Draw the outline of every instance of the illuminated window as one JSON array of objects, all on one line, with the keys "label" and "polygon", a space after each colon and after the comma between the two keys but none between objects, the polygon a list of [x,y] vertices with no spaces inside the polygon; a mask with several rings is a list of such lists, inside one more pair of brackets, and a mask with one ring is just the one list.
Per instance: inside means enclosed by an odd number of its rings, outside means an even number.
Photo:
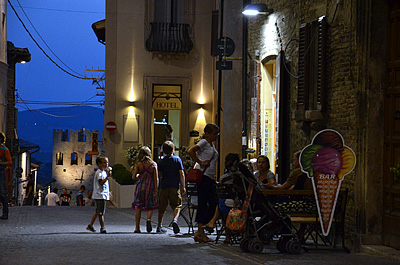
[{"label": "illuminated window", "polygon": [[62,152],[58,152],[56,155],[56,165],[63,165],[63,154]]}]

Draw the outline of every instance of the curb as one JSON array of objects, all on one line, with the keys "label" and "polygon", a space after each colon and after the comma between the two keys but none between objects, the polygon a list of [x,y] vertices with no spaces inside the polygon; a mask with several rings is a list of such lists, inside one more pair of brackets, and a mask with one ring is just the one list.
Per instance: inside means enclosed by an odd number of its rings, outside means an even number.
[{"label": "curb", "polygon": [[361,253],[364,253],[378,256],[386,258],[391,258],[389,259],[398,260],[400,263],[400,251],[393,248],[381,245],[361,245],[360,250]]}]

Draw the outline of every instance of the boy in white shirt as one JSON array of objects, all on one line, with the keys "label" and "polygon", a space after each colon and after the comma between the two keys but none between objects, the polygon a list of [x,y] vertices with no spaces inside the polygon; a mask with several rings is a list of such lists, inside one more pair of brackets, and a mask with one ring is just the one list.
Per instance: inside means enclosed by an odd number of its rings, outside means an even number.
[{"label": "boy in white shirt", "polygon": [[108,158],[100,156],[96,158],[96,163],[99,168],[96,172],[94,177],[93,186],[93,191],[92,198],[95,199],[96,210],[92,217],[90,224],[88,225],[86,229],[93,232],[97,231],[92,227],[97,217],[99,217],[99,221],[101,228],[99,233],[106,233],[106,230],[104,226],[104,218],[106,206],[106,201],[110,199],[109,182],[108,180],[112,173],[108,169]]}]

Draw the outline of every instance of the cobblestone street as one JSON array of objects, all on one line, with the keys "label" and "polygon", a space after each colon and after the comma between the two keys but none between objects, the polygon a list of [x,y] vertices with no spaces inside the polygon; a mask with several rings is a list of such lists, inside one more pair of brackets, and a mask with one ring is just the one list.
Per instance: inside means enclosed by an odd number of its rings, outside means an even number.
[{"label": "cobblestone street", "polygon": [[[174,235],[172,228],[168,228],[167,234],[155,234],[157,211],[153,216],[153,232],[149,234],[145,233],[145,218],[141,223],[142,234],[134,234],[134,211],[130,209],[119,209],[112,207],[107,208],[105,222],[108,234],[100,234],[98,222],[95,223],[96,233],[89,232],[85,228],[89,222],[95,207],[39,207],[10,207],[10,220],[0,220],[0,249],[1,253],[0,264],[289,264],[342,264],[399,264],[399,260],[381,257],[374,255],[359,253],[347,254],[343,251],[331,250],[314,250],[298,255],[280,254],[273,245],[266,248],[262,254],[256,255],[242,252],[238,245],[231,246],[221,243],[200,244],[194,242],[193,237],[187,234],[187,227],[182,219],[180,218],[181,234]],[[171,212],[167,212],[164,222],[167,226],[171,219]]]}]

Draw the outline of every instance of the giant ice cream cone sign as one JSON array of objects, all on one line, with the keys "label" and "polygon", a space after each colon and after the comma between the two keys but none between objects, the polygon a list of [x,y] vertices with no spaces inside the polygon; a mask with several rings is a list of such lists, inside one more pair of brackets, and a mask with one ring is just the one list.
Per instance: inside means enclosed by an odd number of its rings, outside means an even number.
[{"label": "giant ice cream cone sign", "polygon": [[335,130],[327,129],[319,132],[313,139],[312,143],[303,149],[300,156],[300,163],[302,171],[308,174],[308,177],[312,179],[313,186],[321,227],[324,235],[327,236],[329,233],[341,184],[345,176],[351,172],[354,168],[356,163],[356,158],[353,150],[345,145],[343,137]]}]

